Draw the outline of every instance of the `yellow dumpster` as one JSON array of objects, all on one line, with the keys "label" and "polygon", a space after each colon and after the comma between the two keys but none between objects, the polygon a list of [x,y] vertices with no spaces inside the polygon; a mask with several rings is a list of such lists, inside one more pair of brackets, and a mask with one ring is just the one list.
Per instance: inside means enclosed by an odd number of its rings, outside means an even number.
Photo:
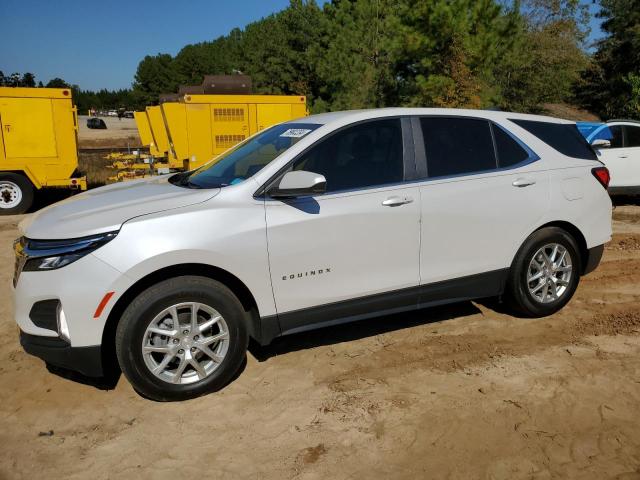
[{"label": "yellow dumpster", "polygon": [[0,87],[0,215],[23,213],[32,205],[35,190],[50,187],[86,190],[86,178],[73,176],[78,166],[77,145],[77,112],[73,103],[70,89]]}]

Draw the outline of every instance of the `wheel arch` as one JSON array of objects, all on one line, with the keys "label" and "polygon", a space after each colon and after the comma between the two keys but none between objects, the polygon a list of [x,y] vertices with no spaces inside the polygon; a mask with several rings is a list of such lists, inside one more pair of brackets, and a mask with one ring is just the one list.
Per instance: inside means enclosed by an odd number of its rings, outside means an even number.
[{"label": "wheel arch", "polygon": [[257,302],[249,289],[241,280],[231,273],[223,269],[211,265],[194,263],[186,263],[165,267],[148,274],[140,279],[128,288],[118,299],[109,313],[102,334],[102,353],[103,367],[117,366],[117,361],[115,349],[115,339],[117,326],[126,307],[143,291],[160,281],[185,275],[206,277],[217,281],[228,287],[239,299],[249,317],[247,328],[251,338],[260,338],[260,317]]},{"label": "wheel arch", "polygon": [[579,273],[583,274],[588,261],[589,253],[585,236],[579,228],[573,224],[567,221],[558,220],[546,223],[540,226],[533,231],[525,238],[524,242],[533,234],[538,231],[548,227],[556,227],[565,231],[573,237],[578,247],[580,256],[582,271]]}]

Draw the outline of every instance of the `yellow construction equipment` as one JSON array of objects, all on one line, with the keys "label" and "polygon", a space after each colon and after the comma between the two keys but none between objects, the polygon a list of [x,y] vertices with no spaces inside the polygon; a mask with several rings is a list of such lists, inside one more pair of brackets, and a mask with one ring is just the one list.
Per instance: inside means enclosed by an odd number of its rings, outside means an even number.
[{"label": "yellow construction equipment", "polygon": [[86,177],[73,177],[78,166],[77,143],[77,111],[72,102],[71,89],[0,87],[0,214],[11,214],[24,213],[32,204],[35,190],[52,187],[86,190]]},{"label": "yellow construction equipment", "polygon": [[206,163],[248,137],[275,124],[308,115],[305,96],[247,95],[185,94],[177,101],[166,102],[157,106],[147,107],[145,112],[134,113],[142,144],[150,149],[151,161],[144,158],[113,165],[122,171],[118,174],[118,179],[131,178],[132,174],[130,170],[136,170],[138,175],[143,175],[150,171],[162,172],[194,169]]}]

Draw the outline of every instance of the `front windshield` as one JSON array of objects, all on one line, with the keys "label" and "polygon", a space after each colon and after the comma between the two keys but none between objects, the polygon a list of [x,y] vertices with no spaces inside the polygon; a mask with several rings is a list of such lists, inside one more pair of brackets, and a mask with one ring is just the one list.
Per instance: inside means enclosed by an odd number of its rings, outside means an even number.
[{"label": "front windshield", "polygon": [[251,177],[313,130],[317,129],[320,125],[316,124],[294,123],[287,123],[274,126],[251,138],[222,154],[214,161],[194,171],[177,176],[175,183],[179,185],[194,188],[214,188],[237,184]]}]

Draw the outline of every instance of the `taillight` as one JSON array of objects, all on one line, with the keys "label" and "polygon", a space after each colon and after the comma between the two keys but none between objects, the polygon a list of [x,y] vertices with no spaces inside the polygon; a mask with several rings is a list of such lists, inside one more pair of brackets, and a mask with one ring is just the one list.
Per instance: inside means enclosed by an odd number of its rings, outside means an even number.
[{"label": "taillight", "polygon": [[610,175],[609,170],[605,167],[597,167],[592,169],[592,173],[594,176],[605,189],[607,189],[610,182]]}]

